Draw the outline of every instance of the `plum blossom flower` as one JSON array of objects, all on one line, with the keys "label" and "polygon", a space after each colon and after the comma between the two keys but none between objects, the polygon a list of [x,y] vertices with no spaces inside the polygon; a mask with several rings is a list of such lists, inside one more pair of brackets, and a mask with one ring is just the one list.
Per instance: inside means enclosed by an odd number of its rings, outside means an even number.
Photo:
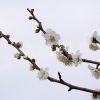
[{"label": "plum blossom flower", "polygon": [[46,34],[42,34],[42,35],[45,39],[46,40],[46,44],[49,46],[55,45],[59,43],[60,35],[58,34],[56,34],[56,32],[49,28],[47,29],[46,30]]},{"label": "plum blossom flower", "polygon": [[82,63],[81,54],[79,50],[78,51],[77,50],[75,54],[72,54],[72,58],[73,62],[75,65],[75,66],[79,66],[77,65]]},{"label": "plum blossom flower", "polygon": [[47,71],[48,71],[48,68],[42,69],[44,68],[40,68],[39,72],[38,73],[38,77],[40,80],[44,80],[48,78],[49,74]]},{"label": "plum blossom flower", "polygon": [[90,65],[88,65],[88,67],[93,76],[97,79],[99,79],[100,77],[100,69],[97,69],[93,67]]},{"label": "plum blossom flower", "polygon": [[94,31],[92,38],[91,36],[91,41],[89,47],[91,50],[95,51],[100,49],[97,44],[98,42],[100,45],[100,36],[98,34],[97,36],[97,31]]},{"label": "plum blossom flower", "polygon": [[[63,51],[56,51],[57,57],[57,58],[59,61],[64,63],[64,64],[69,66],[72,65],[72,58],[66,56],[61,52]],[[68,49],[68,48],[67,47],[67,49]],[[70,54],[70,56],[71,56],[71,55]]]}]

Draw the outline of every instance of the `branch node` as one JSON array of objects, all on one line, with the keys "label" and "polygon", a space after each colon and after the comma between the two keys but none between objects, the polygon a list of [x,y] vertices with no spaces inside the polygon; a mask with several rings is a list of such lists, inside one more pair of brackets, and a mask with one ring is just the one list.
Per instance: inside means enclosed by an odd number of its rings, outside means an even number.
[{"label": "branch node", "polygon": [[72,89],[73,88],[69,87],[68,91],[69,93]]},{"label": "branch node", "polygon": [[31,9],[31,13],[35,12],[34,11],[34,9]]},{"label": "branch node", "polygon": [[98,69],[99,65],[100,64],[97,64],[96,69]]},{"label": "branch node", "polygon": [[58,72],[59,80],[62,81],[62,77],[60,73],[61,72]]}]

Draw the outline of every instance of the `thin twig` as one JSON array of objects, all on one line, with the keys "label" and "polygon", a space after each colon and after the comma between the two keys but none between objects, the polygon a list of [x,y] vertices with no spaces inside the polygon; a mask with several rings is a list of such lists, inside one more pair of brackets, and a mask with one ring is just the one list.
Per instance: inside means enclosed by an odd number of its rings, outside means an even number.
[{"label": "thin twig", "polygon": [[32,19],[36,21],[39,25],[38,27],[45,35],[46,33],[44,29],[43,30],[42,23],[35,17],[34,13],[34,9],[31,9],[31,11],[28,7],[27,9],[33,18]]},{"label": "thin twig", "polygon": [[100,65],[100,62],[95,61],[86,59],[82,59],[83,62],[90,63],[98,65]]},{"label": "thin twig", "polygon": [[59,83],[68,87],[69,87],[68,91],[71,91],[73,89],[82,91],[96,94],[100,95],[100,91],[98,91],[86,88],[77,86],[75,85],[73,85],[64,81],[65,80],[61,81],[60,80],[50,77],[48,77],[48,81],[49,79],[52,83],[53,82]]}]

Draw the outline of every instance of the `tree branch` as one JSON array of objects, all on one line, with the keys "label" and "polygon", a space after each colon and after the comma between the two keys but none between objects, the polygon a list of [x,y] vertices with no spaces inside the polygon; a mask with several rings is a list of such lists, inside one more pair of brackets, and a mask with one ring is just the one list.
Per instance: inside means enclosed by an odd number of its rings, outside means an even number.
[{"label": "tree branch", "polygon": [[[100,91],[98,91],[86,88],[77,86],[71,84],[66,82],[63,80],[61,75],[59,71],[58,73],[59,79],[55,79],[55,78],[49,76],[48,79],[49,81],[61,84],[66,86],[69,87],[68,91],[71,91],[73,89],[82,91],[91,93],[95,94],[99,94],[100,96]],[[0,38],[2,38],[2,37],[7,41],[9,45],[11,45],[16,48],[21,55],[21,56],[25,56],[25,53],[20,49],[16,47],[15,42],[12,42],[9,38],[11,37],[7,35],[4,35],[0,30]],[[35,69],[40,70],[39,66],[35,63],[33,59],[30,59],[28,56],[27,59],[24,60],[27,60],[32,63],[35,67]]]},{"label": "tree branch", "polygon": [[[11,41],[9,38],[11,37],[8,35],[4,35],[0,30],[0,33],[1,37],[2,37],[7,41],[9,45],[11,45],[16,48],[18,52],[19,52],[21,56],[25,56],[25,55],[21,49],[16,47],[16,43]],[[34,65],[36,69],[40,70],[40,68],[27,56],[26,60],[27,60],[33,64],[33,67]],[[8,38],[8,36],[9,36],[9,37]]]},{"label": "tree branch", "polygon": [[73,85],[64,81],[61,77],[61,75],[58,71],[59,80],[52,78],[53,77],[48,77],[48,81],[49,79],[52,83],[53,82],[59,83],[68,87],[69,87],[68,91],[71,91],[73,89],[82,91],[91,93],[100,95],[100,91],[98,91],[86,88]]},{"label": "tree branch", "polygon": [[[34,10],[32,8],[31,11],[28,7],[27,9],[31,15],[32,19],[36,21],[39,25],[41,27],[37,27],[45,34],[47,33],[45,32],[41,23],[38,19],[34,14]],[[95,61],[86,59],[82,59],[82,61],[86,63],[90,63],[98,65],[100,65],[100,62]],[[55,45],[58,47],[60,47],[60,45]],[[98,41],[95,42],[100,43]],[[64,50],[64,52],[65,52],[65,51]],[[68,54],[67,53],[67,55],[68,55]]]}]

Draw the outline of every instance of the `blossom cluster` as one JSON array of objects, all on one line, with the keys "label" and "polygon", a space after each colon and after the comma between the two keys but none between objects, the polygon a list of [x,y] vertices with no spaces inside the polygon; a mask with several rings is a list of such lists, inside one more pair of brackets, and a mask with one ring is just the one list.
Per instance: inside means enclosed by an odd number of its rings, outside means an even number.
[{"label": "blossom cluster", "polygon": [[[75,64],[73,65],[77,66],[82,63],[81,55],[80,51],[78,51],[74,54],[75,53],[70,54],[66,51],[68,51],[68,47],[67,46],[66,50],[64,46],[59,46],[59,50],[57,51],[56,52],[58,61],[62,62],[63,63],[68,66]],[[43,33],[42,35],[43,37],[46,41],[46,45],[53,47],[57,45],[59,45],[60,35],[56,33],[56,32],[49,28],[47,29],[46,30],[46,34]],[[56,49],[55,48],[57,47],[53,48],[54,52]],[[65,51],[66,53],[67,54],[64,53]]]},{"label": "blossom cluster", "polygon": [[[60,35],[56,33],[56,32],[49,28],[45,31],[46,33],[44,34],[43,32],[42,36],[45,40],[46,41],[46,45],[51,46],[52,50],[55,51],[56,51],[58,61],[62,62],[64,65],[69,66],[73,66],[71,65],[77,66],[82,63],[82,61],[81,54],[79,50],[74,53],[69,54],[68,49],[69,47],[64,48],[66,47],[62,45],[59,45]],[[96,30],[93,34],[93,36],[91,38],[91,42],[89,46],[90,49],[95,51],[99,49],[98,45],[96,44],[99,43],[100,39],[100,36],[98,36]],[[49,75],[47,71],[47,69],[45,69],[41,68],[38,73],[38,78],[42,80],[47,79],[47,78]],[[99,79],[100,75],[100,69],[97,69],[89,65],[88,67],[93,76],[97,79]],[[13,46],[14,44],[17,48],[21,48],[22,46],[22,42],[18,42],[16,43],[12,43]],[[17,53],[15,53],[14,56],[15,58],[20,59],[21,57],[21,54]],[[33,64],[30,64],[30,70],[34,70],[35,69]],[[27,59],[27,56],[22,56],[24,59]],[[58,47],[57,49],[55,48]]]}]

